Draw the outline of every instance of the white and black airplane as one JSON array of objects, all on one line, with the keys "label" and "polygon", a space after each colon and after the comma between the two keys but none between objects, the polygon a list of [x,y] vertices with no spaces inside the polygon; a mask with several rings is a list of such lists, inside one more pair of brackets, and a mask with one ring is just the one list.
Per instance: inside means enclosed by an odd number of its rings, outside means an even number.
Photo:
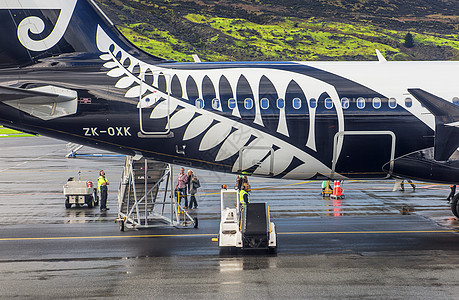
[{"label": "white and black airplane", "polygon": [[[142,155],[147,158],[211,170],[287,179],[373,179],[394,177],[449,184],[459,183],[459,62],[389,62],[380,57],[379,61],[365,62],[271,62],[181,63],[162,59],[142,52],[128,41],[92,0],[0,0],[0,123],[8,127],[129,155]],[[451,206],[454,214],[458,215],[458,197]]]}]

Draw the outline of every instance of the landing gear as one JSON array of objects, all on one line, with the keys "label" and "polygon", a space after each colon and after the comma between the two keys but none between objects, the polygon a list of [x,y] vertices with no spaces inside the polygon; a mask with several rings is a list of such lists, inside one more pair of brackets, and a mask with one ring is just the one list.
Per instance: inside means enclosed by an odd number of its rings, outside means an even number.
[{"label": "landing gear", "polygon": [[458,218],[459,218],[459,194],[458,192],[453,198],[451,202],[451,210],[454,215]]},{"label": "landing gear", "polygon": [[120,220],[120,225],[119,223],[120,228],[120,232],[121,230],[123,232],[125,228],[125,221],[124,220]]}]

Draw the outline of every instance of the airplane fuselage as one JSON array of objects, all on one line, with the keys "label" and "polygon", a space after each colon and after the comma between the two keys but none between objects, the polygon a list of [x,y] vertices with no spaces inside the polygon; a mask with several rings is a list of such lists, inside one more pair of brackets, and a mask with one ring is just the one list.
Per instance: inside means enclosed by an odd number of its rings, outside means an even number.
[{"label": "airplane fuselage", "polygon": [[[10,127],[130,155],[140,154],[145,157],[183,165],[219,171],[279,178],[308,179],[387,178],[391,176],[407,177],[436,182],[458,182],[459,174],[455,121],[459,120],[456,107],[450,102],[459,103],[459,87],[456,83],[459,62],[245,62],[219,63],[181,63],[165,61],[142,52],[127,41],[91,0],[69,0],[43,4],[27,1],[16,3],[0,3],[0,18],[4,25],[0,31],[3,46],[0,50],[0,123]],[[43,27],[40,37],[36,33]]]}]

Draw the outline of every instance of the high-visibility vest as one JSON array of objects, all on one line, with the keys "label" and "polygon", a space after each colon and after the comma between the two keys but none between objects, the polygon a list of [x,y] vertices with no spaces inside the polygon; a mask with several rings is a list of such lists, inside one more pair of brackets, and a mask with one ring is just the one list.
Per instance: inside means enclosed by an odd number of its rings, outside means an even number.
[{"label": "high-visibility vest", "polygon": [[108,182],[106,178],[104,176],[100,176],[98,179],[98,190],[100,191],[102,184]]},{"label": "high-visibility vest", "polygon": [[239,198],[240,204],[245,204],[244,197],[245,194],[249,195],[248,194],[248,192],[244,190],[241,190],[239,193]]}]

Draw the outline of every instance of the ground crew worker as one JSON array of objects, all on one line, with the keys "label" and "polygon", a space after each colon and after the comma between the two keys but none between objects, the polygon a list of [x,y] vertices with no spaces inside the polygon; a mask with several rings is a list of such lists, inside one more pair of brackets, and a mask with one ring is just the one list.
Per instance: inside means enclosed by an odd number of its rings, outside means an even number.
[{"label": "ground crew worker", "polygon": [[248,184],[244,184],[243,186],[242,184],[242,188],[239,193],[239,198],[240,206],[242,207],[249,203],[248,191],[249,187]]},{"label": "ground crew worker", "polygon": [[100,175],[98,179],[98,191],[99,189],[101,199],[100,200],[100,210],[103,211],[109,210],[106,205],[107,201],[108,193],[108,187],[109,183],[105,176],[105,173],[102,169],[99,174],[101,174]]}]

